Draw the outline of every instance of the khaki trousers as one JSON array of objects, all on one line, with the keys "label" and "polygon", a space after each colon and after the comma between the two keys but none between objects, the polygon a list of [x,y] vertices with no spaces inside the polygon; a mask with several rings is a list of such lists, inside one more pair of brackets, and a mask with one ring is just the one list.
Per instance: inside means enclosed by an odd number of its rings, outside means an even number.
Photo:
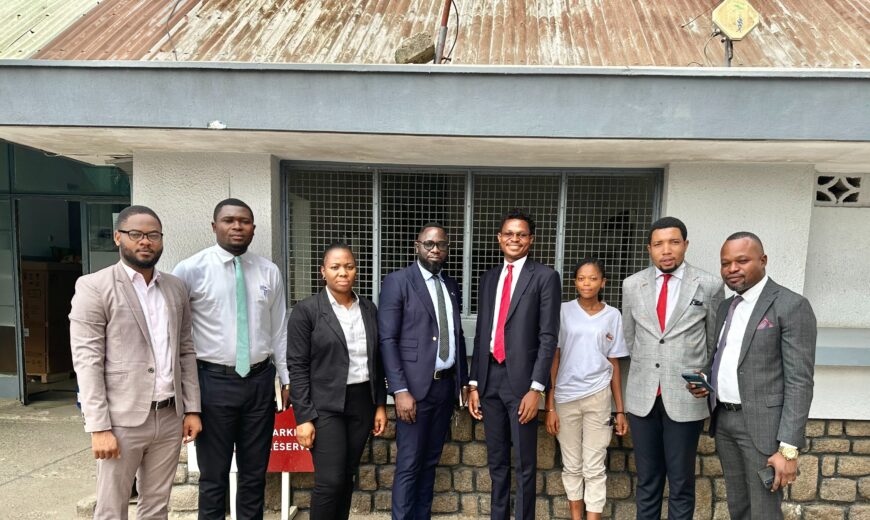
[{"label": "khaki trousers", "polygon": [[97,500],[94,518],[99,520],[106,519],[127,519],[133,480],[136,476],[138,499],[136,520],[167,519],[171,487],[177,467],[182,441],[182,418],[177,415],[175,406],[150,411],[146,421],[138,427],[112,427],[112,431],[118,441],[121,458],[97,460]]},{"label": "khaki trousers", "polygon": [[560,444],[563,463],[562,480],[569,500],[584,500],[586,510],[590,512],[602,512],[606,501],[606,462],[607,448],[611,440],[612,428],[610,424],[611,408],[611,391],[609,386],[592,395],[566,403],[556,403],[555,407],[560,421],[560,427],[557,437]]}]

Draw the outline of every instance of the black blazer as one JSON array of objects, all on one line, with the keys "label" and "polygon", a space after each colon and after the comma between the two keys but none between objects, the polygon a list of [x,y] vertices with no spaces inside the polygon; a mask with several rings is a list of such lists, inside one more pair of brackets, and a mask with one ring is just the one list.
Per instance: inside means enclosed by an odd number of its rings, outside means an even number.
[{"label": "black blazer", "polygon": [[[288,325],[287,363],[291,388],[291,399],[297,424],[318,418],[318,411],[340,412],[344,410],[349,358],[345,336],[324,288],[320,292],[301,301],[293,308]],[[377,309],[370,300],[360,297],[359,302],[366,332],[369,378],[372,400],[375,405],[386,405],[386,389],[382,362],[378,349]]]},{"label": "black blazer", "polygon": [[[515,287],[505,325],[505,342],[506,362],[511,388],[518,398],[528,392],[533,380],[549,387],[551,365],[559,335],[561,302],[561,283],[558,273],[551,268],[527,258]],[[489,347],[496,304],[495,300],[499,278],[503,263],[483,273],[480,280],[478,316],[469,380],[477,380],[481,396],[487,380],[490,351]]]}]

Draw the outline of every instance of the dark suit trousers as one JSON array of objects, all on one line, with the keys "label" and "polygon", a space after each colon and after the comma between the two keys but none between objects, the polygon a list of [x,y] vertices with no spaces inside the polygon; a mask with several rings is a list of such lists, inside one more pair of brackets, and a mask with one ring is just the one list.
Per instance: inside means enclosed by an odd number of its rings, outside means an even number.
[{"label": "dark suit trousers", "polygon": [[394,481],[392,491],[392,518],[398,520],[431,518],[431,508],[436,467],[440,459],[452,417],[455,387],[455,375],[447,378],[432,382],[426,398],[416,402],[416,423],[409,424],[397,419],[396,427],[397,457]]},{"label": "dark suit trousers", "polygon": [[763,486],[757,472],[767,466],[767,460],[770,455],[758,451],[748,433],[743,411],[727,411],[720,407],[715,411],[717,415],[716,444],[725,476],[729,513],[732,520],[754,520],[783,519],[781,504],[783,496],[782,488],[773,494]]},{"label": "dark suit trousers", "polygon": [[669,485],[668,512],[668,520],[692,520],[695,506],[695,465],[698,441],[703,427],[703,421],[677,422],[669,418],[659,395],[649,415],[642,417],[628,414],[634,448],[638,479],[636,497],[638,520],[659,520],[661,514],[662,498],[666,477]]},{"label": "dark suit trousers", "polygon": [[537,418],[525,424],[519,424],[518,412],[521,398],[516,397],[510,387],[506,365],[490,361],[486,383],[481,401],[486,440],[488,464],[492,483],[491,500],[491,520],[506,520],[510,519],[511,457],[511,446],[514,447],[516,477],[518,481],[515,504],[515,516],[517,520],[532,520],[535,516],[535,478],[537,455]]},{"label": "dark suit trousers", "polygon": [[375,407],[372,401],[369,382],[347,385],[344,411],[338,412],[318,411],[318,416],[313,422],[315,429],[314,445],[311,451],[313,459],[315,484],[311,499],[310,520],[333,520],[348,519],[354,485],[353,481],[359,467],[361,457],[373,425]]},{"label": "dark suit trousers", "polygon": [[203,430],[196,439],[196,450],[200,471],[199,494],[199,520],[223,520],[226,514],[231,462],[235,445],[238,474],[237,519],[263,519],[265,482],[275,417],[275,392],[274,387],[275,367],[271,365],[266,369],[242,379],[236,374],[217,373],[202,368],[198,370],[201,393],[201,417]]}]

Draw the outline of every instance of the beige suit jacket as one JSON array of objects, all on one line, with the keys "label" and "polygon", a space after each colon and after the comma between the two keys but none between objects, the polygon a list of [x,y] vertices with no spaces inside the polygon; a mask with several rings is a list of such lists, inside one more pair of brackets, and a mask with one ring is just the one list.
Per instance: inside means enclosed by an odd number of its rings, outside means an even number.
[{"label": "beige suit jacket", "polygon": [[[81,405],[87,432],[104,431],[116,426],[133,427],[141,425],[148,416],[156,377],[154,357],[146,319],[131,281],[120,262],[119,263],[78,279],[69,317],[72,358],[78,381]],[[200,412],[200,397],[195,353],[191,333],[191,314],[186,290],[182,281],[168,273],[162,273],[157,284],[164,297],[168,316],[169,341],[173,362],[172,370],[177,414]]]}]

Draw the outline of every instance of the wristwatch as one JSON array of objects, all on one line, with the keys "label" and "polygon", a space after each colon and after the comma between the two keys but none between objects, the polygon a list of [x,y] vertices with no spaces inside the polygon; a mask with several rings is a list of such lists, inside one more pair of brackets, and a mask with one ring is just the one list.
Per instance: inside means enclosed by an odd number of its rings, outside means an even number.
[{"label": "wristwatch", "polygon": [[538,390],[534,388],[530,388],[529,391],[532,392],[538,393],[541,397],[542,398],[546,399],[546,395],[544,391]]},{"label": "wristwatch", "polygon": [[780,446],[778,451],[787,461],[791,461],[797,459],[799,453],[797,448],[789,446]]}]

